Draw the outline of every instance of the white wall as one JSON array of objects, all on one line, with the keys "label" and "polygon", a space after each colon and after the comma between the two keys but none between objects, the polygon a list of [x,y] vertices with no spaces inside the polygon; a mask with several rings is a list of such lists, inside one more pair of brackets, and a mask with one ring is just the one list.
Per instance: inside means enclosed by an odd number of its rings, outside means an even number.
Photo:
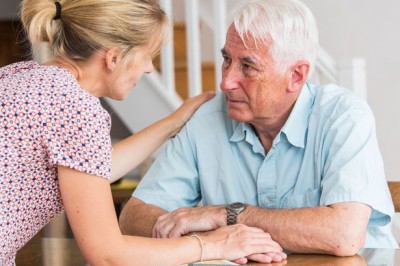
[{"label": "white wall", "polygon": [[379,144],[384,158],[387,180],[400,180],[400,102],[400,84],[398,80],[400,68],[400,17],[398,13],[400,9],[400,1],[388,0],[323,0],[302,0],[308,5],[315,15],[319,28],[321,45],[336,59],[343,59],[355,56],[366,58],[367,75],[368,101],[376,117],[377,128]]}]

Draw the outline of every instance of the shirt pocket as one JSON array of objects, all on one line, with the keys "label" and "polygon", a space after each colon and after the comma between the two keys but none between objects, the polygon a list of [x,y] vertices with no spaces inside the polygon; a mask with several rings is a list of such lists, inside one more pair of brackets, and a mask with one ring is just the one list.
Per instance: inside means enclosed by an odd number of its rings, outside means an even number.
[{"label": "shirt pocket", "polygon": [[314,189],[309,188],[311,189],[309,189],[303,193],[299,194],[293,194],[283,199],[281,204],[281,208],[294,208],[311,207],[315,207],[320,205],[320,188]]}]

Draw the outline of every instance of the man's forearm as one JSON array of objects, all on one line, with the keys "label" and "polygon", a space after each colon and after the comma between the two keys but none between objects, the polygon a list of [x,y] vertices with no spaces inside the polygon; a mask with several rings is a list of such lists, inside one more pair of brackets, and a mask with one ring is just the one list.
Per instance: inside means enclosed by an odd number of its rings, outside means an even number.
[{"label": "man's forearm", "polygon": [[266,209],[253,206],[248,206],[245,212],[239,215],[237,222],[260,228],[271,234],[272,238],[276,241],[286,250],[291,252],[306,253],[322,253],[343,256],[351,255],[357,252],[364,244],[367,225],[371,211],[369,207],[360,203],[343,203],[331,205],[334,207],[323,207],[292,209]]},{"label": "man's forearm", "polygon": [[159,216],[166,213],[166,211],[156,206],[149,204],[144,203],[144,202],[132,197],[128,202],[122,211],[119,219],[119,223],[122,233],[127,235],[131,235],[148,237],[152,237],[152,231],[153,227]]}]

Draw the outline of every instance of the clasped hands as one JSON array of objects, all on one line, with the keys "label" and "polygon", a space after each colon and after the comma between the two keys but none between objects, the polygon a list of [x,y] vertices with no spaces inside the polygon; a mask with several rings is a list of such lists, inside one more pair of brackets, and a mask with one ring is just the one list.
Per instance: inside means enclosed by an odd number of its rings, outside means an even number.
[{"label": "clasped hands", "polygon": [[[257,228],[253,228],[242,225],[227,226],[226,218],[227,216],[225,206],[204,206],[202,207],[183,207],[163,215],[158,218],[153,228],[152,236],[156,238],[175,238],[187,235],[193,233],[205,235],[208,235],[208,232],[216,230],[221,227],[228,228],[224,230],[232,230],[229,236],[232,241],[232,245],[236,243],[239,247],[245,237],[256,238],[260,245],[268,246],[267,252],[251,254],[243,258],[233,259],[234,262],[242,264],[250,260],[264,263],[279,262],[286,259],[287,255],[282,250],[279,244],[273,240],[269,234]],[[251,231],[251,237],[248,232],[248,231]],[[236,232],[236,227],[240,227]]]}]

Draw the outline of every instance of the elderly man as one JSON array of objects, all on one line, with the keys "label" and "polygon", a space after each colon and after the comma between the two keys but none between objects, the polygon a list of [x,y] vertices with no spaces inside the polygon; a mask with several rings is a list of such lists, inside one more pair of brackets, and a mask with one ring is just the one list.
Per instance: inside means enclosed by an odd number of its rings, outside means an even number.
[{"label": "elderly man", "polygon": [[264,0],[260,1],[246,1],[235,10],[233,22],[228,30],[222,53],[224,60],[222,67],[223,78],[220,86],[222,93],[202,107],[175,138],[170,140],[164,152],[159,156],[122,212],[120,224],[124,233],[157,237],[177,237],[195,232],[207,231],[231,224],[240,223],[264,229],[287,251],[302,253],[322,253],[340,256],[352,255],[365,247],[393,248],[398,247],[391,233],[390,225],[393,207],[384,174],[384,168],[376,137],[374,117],[368,105],[348,90],[334,85],[316,86],[306,82],[315,60],[318,45],[317,30],[313,16],[308,8],[298,0]]}]

